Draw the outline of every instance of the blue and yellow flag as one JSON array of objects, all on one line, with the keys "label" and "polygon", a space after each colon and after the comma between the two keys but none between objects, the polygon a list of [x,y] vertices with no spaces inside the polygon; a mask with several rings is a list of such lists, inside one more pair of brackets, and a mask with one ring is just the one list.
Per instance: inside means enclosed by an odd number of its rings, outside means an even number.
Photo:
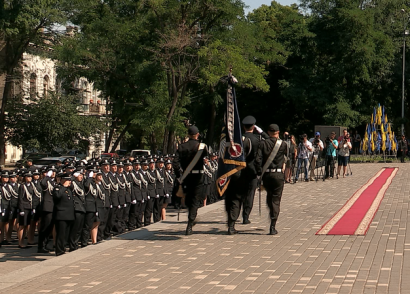
[{"label": "blue and yellow flag", "polygon": [[233,86],[236,80],[232,75],[230,75],[228,81],[227,99],[226,104],[227,104],[225,116],[225,125],[222,130],[220,144],[219,153],[217,181],[216,182],[218,192],[222,196],[226,190],[229,184],[231,176],[240,170],[246,167],[246,162],[244,153],[239,114],[236,101],[236,94],[235,89]]}]

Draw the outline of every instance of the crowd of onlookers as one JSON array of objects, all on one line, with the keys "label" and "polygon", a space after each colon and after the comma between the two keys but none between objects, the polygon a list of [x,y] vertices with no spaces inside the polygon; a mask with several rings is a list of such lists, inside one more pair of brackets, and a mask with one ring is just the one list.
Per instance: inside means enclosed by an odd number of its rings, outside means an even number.
[{"label": "crowd of onlookers", "polygon": [[298,182],[303,172],[304,176],[303,180],[307,182],[319,179],[330,179],[348,176],[348,169],[350,156],[354,151],[359,152],[361,138],[356,130],[353,138],[345,128],[342,135],[336,138],[336,133],[333,132],[323,140],[320,132],[316,132],[314,137],[310,138],[305,134],[301,135],[297,144],[295,136],[284,133],[284,138],[288,143],[288,158],[285,173],[285,180],[287,183],[294,182]]}]

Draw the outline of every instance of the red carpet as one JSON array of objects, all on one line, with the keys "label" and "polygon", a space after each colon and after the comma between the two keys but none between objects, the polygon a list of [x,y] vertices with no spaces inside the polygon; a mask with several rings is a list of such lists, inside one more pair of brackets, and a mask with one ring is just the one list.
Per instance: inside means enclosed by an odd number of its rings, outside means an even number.
[{"label": "red carpet", "polygon": [[320,235],[365,235],[375,214],[376,213],[385,193],[391,182],[397,172],[398,168],[384,168],[372,178],[350,198],[342,208],[315,234]]}]

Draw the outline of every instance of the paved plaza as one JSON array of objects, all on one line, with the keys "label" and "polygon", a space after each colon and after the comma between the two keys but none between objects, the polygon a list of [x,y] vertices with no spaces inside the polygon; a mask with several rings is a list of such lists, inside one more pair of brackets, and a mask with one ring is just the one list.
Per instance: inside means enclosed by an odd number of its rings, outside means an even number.
[{"label": "paved plaza", "polygon": [[[353,175],[343,179],[285,185],[282,201],[282,208],[277,227],[279,234],[275,236],[268,236],[269,223],[264,191],[262,195],[262,217],[258,213],[258,197],[256,197],[250,225],[236,224],[240,234],[232,236],[227,235],[226,218],[223,200],[199,210],[199,222],[194,228],[194,235],[184,236],[187,216],[184,212],[179,223],[173,211],[167,220],[123,235],[95,246],[90,246],[59,257],[39,255],[35,253],[35,249],[19,250],[16,245],[0,248],[0,293],[167,293],[396,293],[410,293],[410,233],[409,220],[410,164],[381,164],[351,164]],[[316,231],[344,205],[351,195],[383,167],[400,167],[384,198],[366,236],[316,236]]]}]

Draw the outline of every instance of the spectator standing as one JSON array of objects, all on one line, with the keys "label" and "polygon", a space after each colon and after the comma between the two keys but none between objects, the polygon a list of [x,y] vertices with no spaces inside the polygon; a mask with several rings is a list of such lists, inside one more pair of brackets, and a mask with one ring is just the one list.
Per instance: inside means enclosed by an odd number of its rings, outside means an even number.
[{"label": "spectator standing", "polygon": [[307,136],[308,135],[304,134],[301,137],[302,141],[299,145],[297,150],[298,156],[298,166],[295,179],[295,183],[296,181],[297,183],[302,163],[304,164],[304,168],[305,182],[309,181],[308,176],[308,174],[309,152],[313,152],[312,143],[307,140]]},{"label": "spectator standing", "polygon": [[336,134],[335,132],[332,132],[330,136],[326,139],[326,159],[325,174],[325,178],[327,179],[331,178],[330,179],[334,177],[334,163],[336,155],[336,151],[338,147],[338,142],[335,138]]},{"label": "spectator standing", "polygon": [[343,140],[339,142],[338,162],[338,165],[337,178],[339,177],[341,168],[343,165],[343,178],[345,177],[350,154],[350,151],[352,148],[351,142],[347,140],[349,140],[349,136],[347,135],[346,135]]},{"label": "spectator standing", "polygon": [[407,141],[404,134],[402,134],[401,138],[398,143],[398,150],[400,150],[400,155],[401,163],[404,163],[405,161],[405,157],[407,153]]},{"label": "spectator standing", "polygon": [[310,181],[314,181],[316,164],[318,159],[320,158],[320,155],[324,148],[324,146],[323,142],[320,138],[320,132],[315,132],[315,137],[310,139],[309,142],[311,142],[313,147],[313,152],[310,153]]}]

